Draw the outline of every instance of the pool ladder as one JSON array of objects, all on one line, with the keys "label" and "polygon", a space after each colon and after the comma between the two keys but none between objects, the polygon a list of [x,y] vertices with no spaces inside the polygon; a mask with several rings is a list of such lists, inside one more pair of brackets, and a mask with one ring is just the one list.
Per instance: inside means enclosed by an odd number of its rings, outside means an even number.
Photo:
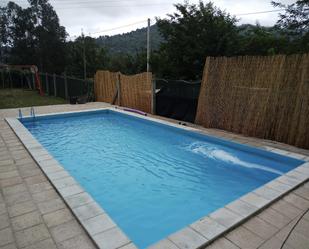
[{"label": "pool ladder", "polygon": [[[35,111],[33,107],[31,107],[30,112],[30,117],[35,118]],[[23,118],[23,115],[21,109],[19,109],[18,114],[20,120],[24,119]]]},{"label": "pool ladder", "polygon": [[23,118],[22,112],[20,108],[19,110],[19,115],[18,115],[20,120],[24,119]]},{"label": "pool ladder", "polygon": [[31,107],[30,112],[30,116],[33,118],[35,118],[35,114],[34,107]]}]

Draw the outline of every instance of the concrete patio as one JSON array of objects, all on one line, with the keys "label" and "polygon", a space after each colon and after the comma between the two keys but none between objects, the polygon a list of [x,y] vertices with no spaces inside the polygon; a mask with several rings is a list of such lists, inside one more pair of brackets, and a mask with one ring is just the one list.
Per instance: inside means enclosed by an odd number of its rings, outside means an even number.
[{"label": "concrete patio", "polygon": [[[96,247],[90,238],[60,197],[39,167],[34,161],[25,148],[5,121],[4,117],[17,117],[18,109],[9,109],[0,111],[0,185],[1,189],[0,198],[0,249],[27,248],[42,248],[46,249],[53,248],[79,248],[84,249]],[[217,240],[206,248],[212,249],[239,248],[245,249],[250,248],[280,249],[286,239],[285,248],[297,249],[304,248],[309,248],[309,212],[302,216],[309,208],[309,183],[307,182],[255,216]],[[216,130],[202,129],[214,135],[220,134],[238,141],[245,141],[249,144],[269,150],[278,150],[283,149],[291,152],[291,156],[304,158],[309,156],[309,151],[278,143],[252,138],[248,138],[225,132]],[[105,103],[91,103],[84,105],[66,105],[39,107],[35,108],[37,114],[82,110],[106,107]],[[170,249],[188,248],[185,241],[179,244],[165,244],[162,248]],[[23,108],[24,114],[29,114],[31,108]],[[293,227],[294,228],[289,237],[287,237]],[[232,210],[236,213],[242,210]]]}]

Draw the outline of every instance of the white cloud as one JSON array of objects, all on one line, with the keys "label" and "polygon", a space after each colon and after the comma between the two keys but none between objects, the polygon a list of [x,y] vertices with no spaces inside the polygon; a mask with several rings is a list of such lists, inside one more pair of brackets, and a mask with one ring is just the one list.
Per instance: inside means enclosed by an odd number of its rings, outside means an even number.
[{"label": "white cloud", "polygon": [[[131,31],[141,27],[145,27],[147,18],[153,18],[157,16],[164,17],[169,13],[173,13],[175,10],[173,4],[183,1],[171,0],[145,0],[143,1],[131,0],[58,0],[49,0],[52,4],[57,12],[61,22],[61,25],[65,26],[68,32],[72,36],[81,34],[81,28],[87,34],[133,23],[143,20],[145,20],[145,24],[138,24],[108,32],[101,33],[96,35],[109,35]],[[214,4],[220,8],[232,14],[238,14],[247,13],[270,10],[274,10],[269,0],[213,0]],[[276,21],[278,17],[278,13],[265,13],[252,15],[238,16],[240,19],[239,23],[250,23],[254,24],[258,21],[261,25],[273,25]],[[296,1],[286,0],[279,0],[284,3],[289,4]],[[189,3],[197,3],[199,0],[190,0]],[[27,0],[16,0],[17,3],[25,2]]]}]

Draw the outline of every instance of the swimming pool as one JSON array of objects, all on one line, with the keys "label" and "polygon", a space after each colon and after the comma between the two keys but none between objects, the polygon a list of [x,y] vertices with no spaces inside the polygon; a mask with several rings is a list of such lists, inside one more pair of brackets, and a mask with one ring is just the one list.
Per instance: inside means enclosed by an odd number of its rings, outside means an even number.
[{"label": "swimming pool", "polygon": [[109,110],[42,117],[34,119],[26,119],[22,122],[36,138],[104,209],[117,224],[133,241],[140,248],[145,248],[234,200],[276,178],[300,165],[303,161],[294,159],[216,138],[173,127]]}]

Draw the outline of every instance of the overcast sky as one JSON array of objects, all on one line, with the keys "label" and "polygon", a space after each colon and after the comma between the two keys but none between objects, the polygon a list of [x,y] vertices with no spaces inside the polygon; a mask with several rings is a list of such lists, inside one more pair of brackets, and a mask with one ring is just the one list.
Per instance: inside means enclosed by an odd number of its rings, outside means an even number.
[{"label": "overcast sky", "polygon": [[[151,18],[154,22],[154,17],[166,17],[166,14],[174,12],[175,8],[172,4],[183,2],[183,0],[146,0],[142,1],[132,0],[49,0],[57,12],[60,19],[61,25],[65,26],[69,36],[80,35],[82,28],[85,34],[93,33],[91,36],[110,35],[127,32],[141,27],[145,27],[147,18]],[[263,11],[270,11],[275,9],[271,5],[270,0],[213,0],[214,4],[224,10],[234,15]],[[254,23],[258,22],[263,25],[273,25],[276,21],[278,17],[278,13],[265,13],[261,14],[243,15],[236,16],[240,19],[239,23]],[[287,4],[295,2],[290,0],[281,0],[280,2]],[[16,3],[21,4],[27,2],[27,0],[15,0]],[[198,0],[190,0],[189,3],[198,3]],[[126,27],[115,29],[114,28],[126,25]],[[3,3],[9,1],[5,0],[0,0]],[[132,23],[137,23],[132,25]]]}]

